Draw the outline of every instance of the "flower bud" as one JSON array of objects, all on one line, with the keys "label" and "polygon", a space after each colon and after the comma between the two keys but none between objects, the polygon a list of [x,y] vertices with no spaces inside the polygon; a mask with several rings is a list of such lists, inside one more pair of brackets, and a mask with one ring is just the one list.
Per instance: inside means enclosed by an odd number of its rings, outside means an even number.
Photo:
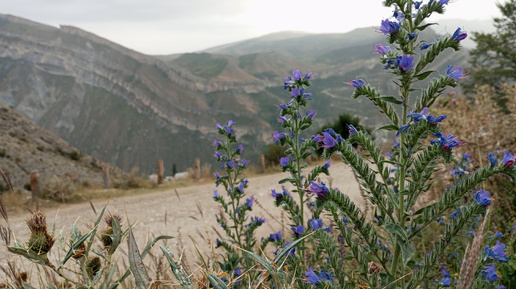
[{"label": "flower bud", "polygon": [[377,264],[374,262],[372,261],[368,263],[368,271],[370,275],[375,275],[381,272],[382,268]]},{"label": "flower bud", "polygon": [[54,243],[54,239],[48,232],[46,220],[44,213],[38,210],[38,211],[33,212],[31,216],[26,222],[31,232],[31,234],[28,243],[28,248],[33,252],[38,255],[43,255],[49,252],[52,247]]}]

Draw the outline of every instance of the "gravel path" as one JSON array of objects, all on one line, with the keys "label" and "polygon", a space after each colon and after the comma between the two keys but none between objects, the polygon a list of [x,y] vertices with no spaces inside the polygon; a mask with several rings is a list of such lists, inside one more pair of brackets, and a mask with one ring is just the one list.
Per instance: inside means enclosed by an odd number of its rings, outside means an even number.
[{"label": "gravel path", "polygon": [[[213,242],[218,237],[213,228],[223,233],[216,221],[214,215],[220,210],[212,198],[215,185],[210,183],[202,185],[180,188],[176,190],[167,190],[150,194],[115,198],[110,201],[107,206],[107,211],[121,215],[126,226],[128,219],[131,224],[137,224],[134,233],[141,251],[147,239],[154,235],[169,235],[182,238],[168,240],[167,245],[174,254],[178,255],[183,247],[189,263],[197,259],[192,242],[187,236],[192,236],[196,241],[199,249],[206,255],[210,254],[209,239]],[[285,173],[278,173],[273,175],[258,176],[249,179],[249,188],[245,191],[248,196],[253,195],[256,199],[251,216],[266,217],[266,222],[257,233],[258,239],[282,229],[285,236],[291,233],[288,224],[282,224],[281,209],[274,207],[272,198],[270,195],[271,189],[281,189],[277,182],[289,175]],[[50,229],[55,220],[57,233],[62,230],[64,235],[68,235],[72,224],[76,222],[83,233],[88,230],[84,223],[92,224],[96,217],[89,203],[81,203],[45,210]],[[364,202],[359,193],[358,185],[350,169],[341,163],[330,167],[331,178],[322,175],[321,180],[347,194],[356,204],[362,207]],[[10,216],[10,221],[17,240],[21,243],[27,242],[28,229],[25,224],[28,214]],[[0,247],[0,265],[4,265],[7,260],[7,251],[6,247]],[[98,214],[107,201],[92,201]],[[57,250],[53,249],[50,255],[50,260],[55,259]],[[223,188],[219,188],[219,194],[224,195]],[[101,223],[100,231],[105,228],[105,224]],[[11,255],[11,259],[15,261],[20,260]],[[127,246],[125,243],[120,246],[125,250]]]}]

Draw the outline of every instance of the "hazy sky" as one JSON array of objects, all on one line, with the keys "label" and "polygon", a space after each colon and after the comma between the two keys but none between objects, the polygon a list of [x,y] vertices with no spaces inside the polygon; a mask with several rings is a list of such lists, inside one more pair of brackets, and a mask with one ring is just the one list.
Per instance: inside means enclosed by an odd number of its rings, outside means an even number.
[{"label": "hazy sky", "polygon": [[[274,32],[289,30],[319,33],[341,33],[350,31],[358,27],[378,27],[381,20],[391,16],[391,9],[382,6],[382,0],[298,0],[292,1],[270,0],[2,0],[0,13],[10,14],[53,26],[72,25],[93,33],[137,51],[149,54],[166,54],[192,52],[219,45],[255,37]],[[447,12],[444,16],[436,15],[431,20],[459,18],[471,20],[489,20],[500,14],[496,6],[497,0],[452,0],[447,7]]]}]

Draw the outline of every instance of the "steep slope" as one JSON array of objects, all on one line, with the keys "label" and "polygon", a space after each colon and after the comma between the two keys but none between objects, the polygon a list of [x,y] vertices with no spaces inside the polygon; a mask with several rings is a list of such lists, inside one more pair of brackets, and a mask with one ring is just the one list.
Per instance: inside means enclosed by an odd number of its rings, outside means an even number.
[{"label": "steep slope", "polygon": [[102,167],[108,166],[112,176],[122,174],[121,170],[82,153],[81,151],[42,129],[13,109],[0,104],[0,168],[9,175],[13,186],[22,187],[29,183],[31,171],[39,171],[41,184],[53,183],[58,178],[61,182],[70,181],[82,185],[87,184],[101,186],[103,182],[103,177]]},{"label": "steep slope", "polygon": [[[384,43],[384,37],[370,28],[360,29],[344,34],[278,33],[209,49],[204,52],[179,55],[146,56],[74,27],[64,26],[58,28],[47,26],[12,16],[0,15],[0,102],[14,108],[42,127],[64,139],[84,152],[128,170],[137,165],[146,173],[154,172],[156,160],[165,160],[165,170],[170,170],[174,163],[180,171],[192,166],[194,158],[200,157],[203,162],[213,162],[210,147],[215,123],[231,119],[237,122],[237,131],[241,141],[247,146],[246,157],[254,161],[265,143],[271,142],[271,131],[278,129],[276,104],[287,102],[289,96],[283,90],[282,81],[294,68],[317,73],[311,90],[316,100],[313,104],[318,111],[315,128],[335,119],[342,112],[360,116],[369,125],[383,123],[383,119],[372,118],[374,107],[366,101],[349,99],[353,90],[342,83],[359,77],[380,88],[388,95],[397,94],[390,75],[382,69],[377,56],[372,53],[375,43]],[[431,68],[442,74],[448,64],[460,65],[465,63],[465,53],[444,56]],[[424,36],[430,42],[439,36],[431,32]]]}]

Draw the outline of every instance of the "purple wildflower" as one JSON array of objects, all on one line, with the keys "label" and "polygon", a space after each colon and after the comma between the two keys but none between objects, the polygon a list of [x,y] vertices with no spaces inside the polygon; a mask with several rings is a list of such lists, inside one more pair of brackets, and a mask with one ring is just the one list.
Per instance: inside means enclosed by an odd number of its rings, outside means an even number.
[{"label": "purple wildflower", "polygon": [[244,150],[244,146],[241,144],[237,147],[236,151],[239,153],[243,151]]},{"label": "purple wildflower", "polygon": [[284,82],[284,89],[287,89],[293,87],[293,86],[295,82],[292,78],[293,77],[290,76],[286,77],[286,78]]},{"label": "purple wildflower", "polygon": [[348,131],[349,135],[354,135],[358,133],[357,129],[351,124],[348,124],[348,129],[349,129]]},{"label": "purple wildflower", "polygon": [[330,166],[330,160],[328,160],[323,166],[324,169],[328,169]]},{"label": "purple wildflower", "polygon": [[289,164],[289,158],[287,157],[283,157],[280,159],[280,163],[283,167],[287,167]]},{"label": "purple wildflower", "polygon": [[300,93],[299,89],[295,88],[292,88],[291,91],[291,97],[297,97],[301,95],[301,91]]},{"label": "purple wildflower", "polygon": [[280,140],[284,139],[287,136],[283,133],[279,133],[278,131],[274,131],[273,134],[273,139],[274,139],[276,144],[278,144]]},{"label": "purple wildflower", "polygon": [[304,77],[303,78],[304,80],[308,80],[312,78],[313,78],[314,74],[312,73],[306,73]]},{"label": "purple wildflower", "polygon": [[412,32],[414,33],[409,33],[407,34],[410,42],[411,41],[416,37],[416,32]]},{"label": "purple wildflower", "polygon": [[249,162],[248,160],[244,159],[242,159],[241,162],[242,166],[246,166]]},{"label": "purple wildflower", "polygon": [[491,167],[493,167],[497,165],[498,161],[498,159],[496,158],[494,153],[492,152],[488,154],[488,157],[490,161]]},{"label": "purple wildflower", "polygon": [[465,76],[462,71],[462,67],[458,67],[453,70],[453,66],[451,65],[449,65],[446,70],[447,76],[456,80],[462,79],[466,77]]},{"label": "purple wildflower", "polygon": [[213,195],[214,200],[215,199],[219,197],[218,191],[216,190],[214,190]]},{"label": "purple wildflower", "polygon": [[500,262],[508,262],[508,252],[505,252],[505,248],[506,246],[505,244],[501,244],[500,241],[497,241],[496,245],[492,246],[493,247],[486,246],[484,249],[485,255],[485,259],[491,257],[491,258]]},{"label": "purple wildflower", "polygon": [[450,287],[451,281],[450,277],[443,277],[441,280],[441,285],[442,283],[443,287]]},{"label": "purple wildflower", "polygon": [[440,4],[443,5],[445,5],[449,3],[449,0],[440,0]]},{"label": "purple wildflower", "polygon": [[217,131],[218,130],[222,129],[222,127],[220,123],[217,123],[216,126]]},{"label": "purple wildflower", "polygon": [[358,89],[363,88],[361,87],[365,84],[364,80],[360,79],[356,80],[352,80],[351,82],[347,82],[346,84],[353,87]]},{"label": "purple wildflower", "polygon": [[474,197],[475,199],[480,206],[486,207],[490,205],[492,201],[491,200],[489,197],[489,191],[485,191],[482,189],[478,191],[476,191]]},{"label": "purple wildflower", "polygon": [[279,241],[283,238],[282,237],[281,231],[276,232],[278,233],[274,233],[270,234],[270,237],[269,238],[274,241]]},{"label": "purple wildflower", "polygon": [[455,139],[454,135],[449,134],[445,136],[441,133],[437,133],[434,135],[440,139],[436,140],[431,140],[431,144],[433,144],[438,143],[441,147],[444,150],[446,150],[463,145],[464,143],[460,141]]},{"label": "purple wildflower", "polygon": [[512,166],[513,165],[515,161],[515,157],[511,154],[507,153],[509,152],[507,150],[504,154],[504,157],[502,161],[502,165],[507,168]]},{"label": "purple wildflower", "polygon": [[295,235],[299,235],[298,236],[303,234],[304,233],[304,229],[303,225],[297,225],[299,226],[295,226],[291,227],[291,229],[294,233]]},{"label": "purple wildflower", "polygon": [[305,278],[305,282],[307,283],[314,284],[321,283],[321,281],[320,279],[315,272],[314,272],[312,267],[310,267],[308,271],[305,272],[306,277]]},{"label": "purple wildflower", "polygon": [[312,119],[316,116],[317,112],[315,110],[311,109],[310,110],[306,112],[306,116]]},{"label": "purple wildflower", "polygon": [[281,123],[287,122],[288,120],[286,117],[282,116],[281,116],[277,118],[277,121]]},{"label": "purple wildflower", "polygon": [[499,280],[499,277],[496,271],[496,266],[493,264],[485,267],[485,270],[481,271],[482,275],[483,278],[488,280],[489,281],[495,281]]},{"label": "purple wildflower", "polygon": [[421,5],[423,2],[424,1],[415,1],[414,4],[415,9],[419,9]]},{"label": "purple wildflower", "polygon": [[337,145],[337,144],[334,138],[329,134],[325,132],[323,132],[323,136],[322,140],[323,144],[320,146],[326,149],[330,149]]},{"label": "purple wildflower", "polygon": [[498,231],[499,232],[496,232],[494,236],[496,237],[494,238],[499,238],[503,237],[503,233]]},{"label": "purple wildflower", "polygon": [[400,70],[405,71],[406,71],[412,68],[414,65],[413,60],[414,62],[414,57],[413,55],[409,56],[405,54],[402,57],[400,62],[399,65]]},{"label": "purple wildflower", "polygon": [[215,140],[212,142],[212,146],[217,147],[218,147],[222,144],[217,140]]},{"label": "purple wildflower", "polygon": [[322,220],[320,219],[309,219],[310,225],[313,230],[317,230],[323,227],[324,225]]},{"label": "purple wildflower", "polygon": [[434,44],[430,43],[424,43],[420,46],[420,50],[425,50]]},{"label": "purple wildflower", "polygon": [[378,54],[380,54],[384,55],[390,52],[391,52],[391,50],[390,46],[382,46],[381,44],[377,44],[376,46],[376,50],[374,51]]},{"label": "purple wildflower", "polygon": [[452,39],[458,42],[465,39],[467,37],[467,33],[465,32],[461,32],[461,28],[457,28],[457,29],[452,36]]},{"label": "purple wildflower", "polygon": [[397,33],[400,27],[398,23],[396,22],[388,21],[390,20],[386,19],[381,22],[381,27],[377,30],[383,33],[385,35],[393,33]]},{"label": "purple wildflower", "polygon": [[309,192],[317,195],[318,198],[322,198],[327,194],[329,193],[329,190],[323,182],[321,182],[321,185],[313,181],[310,181],[311,185],[308,189]]},{"label": "purple wildflower", "polygon": [[246,199],[246,205],[248,208],[252,208],[254,200],[254,196],[250,196],[252,197]]},{"label": "purple wildflower", "polygon": [[300,80],[303,76],[303,74],[299,71],[301,70],[296,70],[292,72],[293,76],[293,79],[296,80]]}]

